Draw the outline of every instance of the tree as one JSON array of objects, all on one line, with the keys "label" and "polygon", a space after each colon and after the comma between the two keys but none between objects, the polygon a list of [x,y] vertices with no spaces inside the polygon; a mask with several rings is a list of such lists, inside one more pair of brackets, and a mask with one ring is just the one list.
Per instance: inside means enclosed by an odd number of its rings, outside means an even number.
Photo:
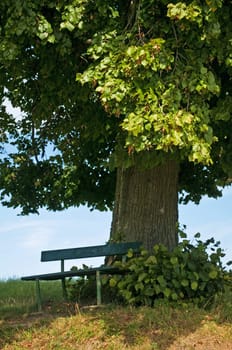
[{"label": "tree", "polygon": [[[0,4],[0,72],[2,105],[0,114],[2,154],[0,166],[1,201],[5,206],[22,208],[22,214],[35,213],[42,207],[52,210],[61,210],[70,206],[85,204],[94,209],[113,209],[111,239],[141,240],[149,250],[156,243],[165,243],[171,250],[177,243],[178,200],[186,203],[190,200],[198,203],[203,195],[214,197],[220,196],[222,187],[230,184],[232,176],[232,116],[231,76],[232,70],[232,6],[230,0],[188,0],[184,1],[154,0],[53,0],[3,0]],[[13,106],[22,108],[22,115],[18,119],[9,114],[3,104],[7,97]]]}]

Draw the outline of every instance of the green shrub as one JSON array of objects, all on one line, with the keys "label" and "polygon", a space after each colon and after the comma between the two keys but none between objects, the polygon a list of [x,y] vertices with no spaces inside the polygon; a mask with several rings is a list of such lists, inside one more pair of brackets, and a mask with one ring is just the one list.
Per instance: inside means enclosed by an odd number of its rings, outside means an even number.
[{"label": "green shrub", "polygon": [[190,301],[198,305],[211,303],[216,295],[224,291],[225,283],[225,271],[222,265],[221,259],[224,255],[223,250],[219,247],[220,243],[211,238],[204,242],[200,240],[200,234],[195,234],[195,245],[186,239],[186,234],[182,232],[180,237],[183,239],[173,251],[169,252],[167,248],[162,245],[155,245],[151,255],[146,250],[142,250],[140,256],[134,256],[132,251],[128,252],[128,259],[126,263],[119,262],[115,262],[119,268],[130,272],[112,277],[109,282],[110,286],[118,292],[123,298],[126,303],[134,305],[146,305],[153,306],[155,301],[161,298],[170,301],[174,301],[183,302]]},{"label": "green shrub", "polygon": [[83,302],[88,304],[93,302],[92,301],[96,299],[96,283],[95,279],[91,276],[89,278],[81,277],[74,279],[75,278],[70,279],[70,280],[67,285],[68,296],[69,300],[79,303]]},{"label": "green shrub", "polygon": [[[84,297],[88,303],[92,301],[92,299],[96,298],[96,284],[95,279],[91,275],[87,280],[86,275],[82,277],[71,278],[67,281],[66,282],[66,286],[68,294],[68,299],[72,301],[80,303],[83,299]],[[79,269],[75,266],[71,267],[71,271],[75,271]],[[87,270],[89,267],[83,263],[82,268]]]},{"label": "green shrub", "polygon": [[[96,276],[85,276],[83,277],[71,278],[66,283],[68,295],[68,299],[71,301],[76,302],[83,305],[96,304]],[[120,297],[117,293],[117,290],[109,287],[109,279],[110,277],[106,275],[102,275],[101,280],[101,285],[102,299],[104,303],[119,302]],[[83,265],[84,270],[90,267]],[[71,270],[75,270],[78,268],[74,266]]]}]

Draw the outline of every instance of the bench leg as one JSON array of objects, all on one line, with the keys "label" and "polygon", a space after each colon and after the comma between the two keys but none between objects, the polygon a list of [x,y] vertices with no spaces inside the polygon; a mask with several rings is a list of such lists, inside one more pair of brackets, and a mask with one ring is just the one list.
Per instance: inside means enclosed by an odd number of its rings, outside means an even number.
[{"label": "bench leg", "polygon": [[64,277],[61,281],[62,285],[63,298],[66,302],[67,300],[67,291],[65,282],[65,278]]},{"label": "bench leg", "polygon": [[40,284],[39,279],[36,279],[36,296],[37,308],[39,312],[42,310],[41,292],[40,288]]},{"label": "bench leg", "polygon": [[97,293],[97,305],[101,305],[101,280],[100,271],[96,271],[96,277]]}]

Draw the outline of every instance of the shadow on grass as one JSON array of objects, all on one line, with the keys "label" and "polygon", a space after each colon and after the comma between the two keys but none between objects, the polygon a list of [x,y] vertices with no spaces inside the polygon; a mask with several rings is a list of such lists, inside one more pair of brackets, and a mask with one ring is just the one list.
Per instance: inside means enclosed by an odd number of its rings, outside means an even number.
[{"label": "shadow on grass", "polygon": [[110,336],[120,335],[123,343],[127,346],[132,348],[136,346],[140,349],[166,349],[175,339],[179,334],[186,335],[196,330],[201,323],[205,315],[193,309],[190,316],[189,311],[177,309],[166,305],[159,305],[158,307],[152,308],[145,307],[136,309],[117,309],[112,312],[105,313],[101,316],[107,326],[107,334]]},{"label": "shadow on grass", "polygon": [[[78,303],[65,303],[57,299],[57,289],[56,297],[50,301],[46,300],[43,306],[43,313],[33,312],[33,308],[23,313],[23,309],[17,311],[12,309],[0,322],[0,349],[10,350],[31,348],[36,350],[59,349],[103,350],[122,350],[126,349],[141,350],[166,350],[180,338],[186,338],[200,329],[204,323],[209,321],[221,326],[228,325],[232,320],[232,313],[231,292],[216,302],[211,311],[198,308],[192,305],[178,306],[160,302],[153,308],[146,307],[134,308],[111,304],[100,307],[92,306],[79,307]],[[188,350],[194,347],[183,347]],[[230,325],[230,330],[232,339],[232,329]],[[175,350],[181,347],[174,347]],[[215,337],[215,328],[213,332]]]},{"label": "shadow on grass", "polygon": [[9,308],[5,314],[4,319],[0,320],[0,349],[3,349],[5,346],[21,340],[26,335],[28,336],[38,331],[38,330],[49,329],[51,323],[58,318],[67,318],[75,314],[75,305],[62,302],[49,301],[43,304],[43,311],[38,312],[35,304],[30,306],[25,313],[23,307]]},{"label": "shadow on grass", "polygon": [[119,350],[128,349],[158,349],[162,350],[166,349],[179,337],[186,337],[197,330],[208,315],[206,312],[195,307],[173,307],[169,305],[161,304],[153,308],[144,307],[138,308],[132,308],[119,306],[107,305],[100,307],[86,307],[79,309],[78,304],[64,303],[53,303],[45,305],[43,312],[24,315],[15,319],[5,319],[0,325],[0,349],[23,349],[27,348],[40,349],[115,349]]},{"label": "shadow on grass", "polygon": [[[37,308],[35,300],[35,282],[26,282],[16,279],[10,279],[6,281],[0,281],[0,350],[7,343],[11,343],[15,338],[15,334],[18,334],[28,328],[39,320],[38,313],[36,312]],[[45,301],[50,300],[56,300],[60,302],[62,299],[61,284],[56,281],[45,283],[41,282],[41,290]]]}]

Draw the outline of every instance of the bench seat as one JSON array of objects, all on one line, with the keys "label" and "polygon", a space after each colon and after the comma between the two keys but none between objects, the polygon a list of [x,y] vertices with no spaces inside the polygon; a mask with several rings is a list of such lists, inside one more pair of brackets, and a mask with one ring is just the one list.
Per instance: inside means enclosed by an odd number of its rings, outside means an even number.
[{"label": "bench seat", "polygon": [[98,270],[101,273],[108,274],[112,274],[121,273],[124,271],[120,271],[117,267],[105,266],[101,266],[103,267],[98,267],[86,269],[81,269],[74,271],[68,271],[51,273],[35,275],[22,277],[21,280],[29,281],[38,280],[36,279],[43,280],[58,280],[64,278],[68,278],[82,276],[88,276],[95,275]]}]

